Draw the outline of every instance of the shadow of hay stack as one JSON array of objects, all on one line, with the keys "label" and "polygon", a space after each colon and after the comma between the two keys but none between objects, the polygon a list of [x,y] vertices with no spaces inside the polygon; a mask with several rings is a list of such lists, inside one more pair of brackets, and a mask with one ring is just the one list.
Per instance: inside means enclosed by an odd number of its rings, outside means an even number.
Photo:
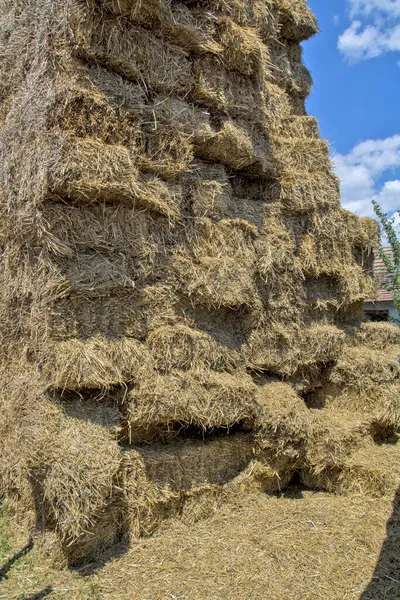
[{"label": "shadow of hay stack", "polygon": [[387,524],[387,538],[384,543],[382,549],[372,580],[360,598],[360,600],[374,600],[380,598],[384,598],[387,600],[397,600],[400,596],[400,492],[400,488],[395,497],[393,505],[393,513]]},{"label": "shadow of hay stack", "polygon": [[190,523],[212,513],[229,495],[253,488],[270,493],[283,490],[299,473],[306,486],[346,492],[360,485],[365,493],[387,493],[394,485],[396,452],[375,447],[396,429],[398,413],[398,334],[390,328],[360,328],[363,298],[372,293],[372,246],[376,243],[377,225],[341,209],[339,184],[332,172],[327,143],[320,139],[317,121],[304,112],[312,78],[303,64],[300,43],[319,30],[305,0],[221,0],[198,3],[163,0],[0,0],[0,236],[1,256],[0,315],[2,351],[0,369],[0,491],[7,495],[11,514],[36,533],[43,554],[69,566],[93,560],[119,541],[151,534],[165,519],[175,515]]},{"label": "shadow of hay stack", "polygon": [[54,589],[50,587],[46,587],[46,588],[39,592],[29,597],[25,596],[23,600],[44,600],[50,596],[53,590]]},{"label": "shadow of hay stack", "polygon": [[5,564],[0,567],[0,581],[5,578],[12,567],[16,561],[17,561],[26,554],[33,548],[33,540],[30,540],[23,548],[8,560]]}]

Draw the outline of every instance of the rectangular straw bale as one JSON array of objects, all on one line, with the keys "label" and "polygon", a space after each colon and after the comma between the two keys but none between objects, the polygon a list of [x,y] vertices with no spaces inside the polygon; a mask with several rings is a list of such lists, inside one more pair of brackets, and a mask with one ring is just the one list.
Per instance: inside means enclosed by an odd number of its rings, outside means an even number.
[{"label": "rectangular straw bale", "polygon": [[157,91],[180,93],[187,93],[191,86],[191,64],[186,52],[180,48],[158,38],[144,29],[133,25],[127,19],[115,18],[104,19],[100,12],[90,11],[85,16],[82,12],[74,21],[73,26],[76,55],[83,59],[97,63],[133,81],[144,82],[146,86]]},{"label": "rectangular straw bale", "polygon": [[360,346],[356,348],[345,348],[336,364],[330,374],[330,381],[334,384],[346,388],[352,388],[362,392],[366,392],[378,385],[390,383],[399,378],[399,366],[397,361],[383,352],[371,349],[367,347]]},{"label": "rectangular straw bale", "polygon": [[174,371],[169,375],[155,375],[153,379],[142,378],[129,395],[124,435],[130,444],[148,443],[155,439],[166,440],[176,437],[184,426],[196,426],[199,430],[213,428],[225,428],[228,432],[231,427],[238,423],[247,424],[250,429],[258,410],[255,398],[255,387],[250,376],[243,373],[234,375],[199,369],[195,371]]},{"label": "rectangular straw bale", "polygon": [[202,3],[209,12],[222,16],[229,17],[238,24],[244,27],[250,27],[258,31],[264,40],[275,37],[279,34],[279,27],[278,18],[274,6],[274,0],[206,0]]},{"label": "rectangular straw bale", "polygon": [[[292,257],[295,250],[295,240],[292,233],[281,218],[281,216],[274,205],[270,205],[266,207],[265,218],[260,236],[255,243],[258,270],[264,282],[267,284],[286,287],[286,280],[282,273],[289,271],[293,261]],[[294,284],[294,279],[290,282]],[[270,190],[271,186],[267,189]]]},{"label": "rectangular straw bale", "polygon": [[[262,228],[264,216],[264,209],[268,202],[268,195],[264,182],[251,181],[247,179],[233,176],[228,177],[227,168],[223,165],[195,161],[192,165],[192,172],[187,174],[184,179],[183,186],[191,211],[195,217],[201,218],[208,217],[217,221],[230,218],[240,220],[248,223],[249,229],[253,227]],[[236,188],[232,187],[233,182]]]},{"label": "rectangular straw bale", "polygon": [[307,446],[305,462],[301,472],[303,483],[313,489],[324,489],[329,492],[336,491],[339,487],[339,477],[348,457],[360,448],[368,447],[373,445],[369,434],[368,427],[362,417],[355,415],[349,411],[332,410],[328,408],[321,410],[311,409],[310,414],[310,433]]},{"label": "rectangular straw bale", "polygon": [[333,362],[339,355],[344,343],[344,332],[332,325],[322,325],[316,324],[306,328],[295,328],[282,325],[256,330],[252,333],[245,350],[246,362],[248,367],[257,370],[264,370],[290,376],[294,374],[299,368],[309,366]]},{"label": "rectangular straw bale", "polygon": [[132,209],[125,206],[100,205],[96,204],[79,206],[56,203],[47,203],[42,206],[39,227],[41,231],[42,242],[49,252],[49,257],[53,264],[70,282],[70,292],[101,295],[119,288],[133,288],[162,269],[166,260],[166,247],[169,231],[165,223],[158,223],[145,211]]},{"label": "rectangular straw bale", "polygon": [[257,423],[254,451],[256,457],[266,463],[276,471],[280,473],[289,473],[294,471],[304,458],[309,432],[309,416],[307,407],[304,401],[291,386],[280,382],[264,383],[261,378],[257,393],[257,400],[260,406],[260,412]]},{"label": "rectangular straw bale", "polygon": [[280,31],[281,36],[286,39],[299,42],[304,41],[319,32],[317,20],[307,5],[306,0],[274,0],[275,8],[279,11]]},{"label": "rectangular straw bale", "polygon": [[194,78],[194,87],[191,95],[195,101],[211,109],[227,112],[234,117],[244,118],[253,121],[262,123],[266,120],[264,114],[266,109],[262,81],[254,79],[242,74],[229,71],[219,58],[210,55],[206,55],[196,59],[193,66]]},{"label": "rectangular straw bale", "polygon": [[114,385],[122,385],[139,377],[142,370],[148,368],[148,357],[146,348],[135,339],[125,338],[109,340],[99,335],[88,339],[71,339],[63,341],[48,340],[40,349],[36,358],[43,380],[50,389],[73,390],[78,390],[82,388],[91,388],[96,389],[107,388]]},{"label": "rectangular straw bale", "polygon": [[54,527],[71,564],[75,564],[81,560],[96,556],[104,548],[116,542],[121,532],[120,528],[122,521],[121,507],[117,501],[120,494],[118,487],[118,476],[121,462],[120,451],[116,443],[101,426],[65,416],[58,421],[58,435],[45,450],[46,455],[42,457],[42,472],[32,472],[36,501],[41,508],[44,521],[43,525],[50,529]]},{"label": "rectangular straw bale", "polygon": [[348,459],[339,477],[339,489],[341,493],[345,493],[358,494],[364,496],[372,496],[376,498],[383,496],[389,495],[393,497],[397,490],[400,477],[400,443],[394,445],[374,446],[362,448]]},{"label": "rectangular straw bale", "polygon": [[[72,136],[79,138],[89,137],[105,144],[126,146],[134,155],[137,150],[140,129],[138,124],[139,112],[134,115],[130,112],[120,110],[111,104],[108,97],[87,79],[80,85],[71,82],[56,89],[56,93],[51,110],[49,110],[48,125],[50,129],[58,128]],[[138,94],[138,99],[143,103],[142,108],[146,100]],[[139,87],[131,84],[135,89]]]},{"label": "rectangular straw bale", "polygon": [[321,401],[326,405],[333,410],[347,410],[358,415],[365,421],[374,440],[378,442],[391,439],[393,438],[400,427],[400,382],[396,381],[385,384],[381,384],[374,387],[365,392],[361,393],[357,390],[346,388],[343,390],[339,387],[332,385],[328,385],[321,392]]},{"label": "rectangular straw bale", "polygon": [[242,489],[241,473],[246,473],[246,479],[252,477],[245,472],[252,463],[252,435],[241,434],[236,436],[228,436],[210,441],[187,441],[149,448],[126,449],[124,453],[125,475],[125,491],[131,536],[141,537],[151,535],[167,518],[178,517],[188,524],[213,514],[220,502],[227,498],[229,493],[237,493],[237,489]]},{"label": "rectangular straw bale", "polygon": [[194,144],[203,142],[213,134],[210,122],[210,114],[207,109],[200,108],[194,104],[182,99],[168,96],[158,95],[149,106],[146,114],[146,118],[148,125],[152,125],[155,131],[159,128],[160,124],[164,126],[175,127],[189,135],[192,139]]},{"label": "rectangular straw bale", "polygon": [[106,202],[127,204],[132,207],[138,205],[164,215],[170,218],[175,218],[179,214],[181,189],[178,185],[168,185],[164,182],[156,178],[144,177],[139,178],[136,162],[127,148],[119,145],[107,145],[90,138],[81,139],[73,137],[51,134],[48,139],[49,147],[48,184],[49,188],[48,196],[56,200],[68,198],[74,201],[89,203],[100,200]]},{"label": "rectangular straw bale", "polygon": [[330,173],[332,168],[328,144],[325,140],[308,138],[286,138],[275,135],[271,136],[271,147],[273,156],[276,161],[278,172],[281,173],[292,168],[296,164],[296,170],[308,173]]},{"label": "rectangular straw bale", "polygon": [[271,73],[277,83],[283,87],[289,94],[294,92],[305,99],[310,93],[312,85],[312,78],[310,72],[302,63],[302,52],[299,44],[290,42],[285,40],[281,41],[276,40],[268,45],[270,56],[270,67]]},{"label": "rectangular straw bale", "polygon": [[152,123],[142,126],[139,163],[140,168],[144,171],[155,174],[167,179],[179,177],[183,173],[188,170],[193,159],[193,148],[191,136],[176,124],[160,125],[156,126]]},{"label": "rectangular straw bale", "polygon": [[291,116],[286,118],[282,123],[282,127],[287,137],[320,139],[320,130],[318,120],[314,117],[306,115],[308,116]]},{"label": "rectangular straw bale", "polygon": [[355,342],[374,350],[382,351],[387,350],[391,347],[400,347],[400,329],[395,323],[378,323],[371,322],[367,323],[362,323],[356,335]]},{"label": "rectangular straw bale", "polygon": [[[84,88],[102,98],[110,106],[124,117],[126,115],[127,119],[132,119],[136,122],[141,122],[143,118],[145,109],[149,101],[145,83],[141,81],[135,83],[116,73],[103,67],[97,63],[92,64],[84,61],[77,61],[77,66],[79,69],[79,89]],[[123,111],[128,111],[127,115]]]},{"label": "rectangular straw bale", "polygon": [[126,147],[118,145],[106,145],[95,139],[80,139],[69,135],[49,135],[49,144],[51,155],[51,162],[49,166],[49,190],[52,197],[65,197],[80,201],[88,202],[97,200],[129,202],[132,206],[135,201],[138,173],[133,156]]},{"label": "rectangular straw bale", "polygon": [[225,485],[240,474],[247,466],[253,457],[253,434],[240,434],[238,435],[227,435],[214,440],[204,441],[187,441],[149,448],[145,447],[138,450],[145,464],[147,476],[150,482],[158,488],[166,488],[171,492],[182,494],[195,491],[203,487]]},{"label": "rectangular straw bale", "polygon": [[204,256],[194,260],[185,252],[178,249],[174,255],[173,268],[182,291],[194,304],[206,306],[211,310],[227,307],[234,309],[238,309],[242,307],[260,307],[260,300],[255,283],[254,268],[251,263],[239,258]]},{"label": "rectangular straw bale", "polygon": [[[365,298],[369,296],[374,286],[374,282],[372,278],[368,277],[360,266],[356,265],[349,266],[345,264],[341,267],[338,266],[336,272],[331,274],[322,274],[316,277],[309,277],[306,273],[305,288],[306,286],[307,303],[314,309],[324,312],[329,309],[334,309],[338,318],[342,318],[346,315],[359,319],[359,309]],[[352,314],[352,306],[357,312]]]},{"label": "rectangular straw bale", "polygon": [[196,230],[188,234],[188,242],[190,250],[180,247],[175,250],[173,266],[175,274],[184,294],[190,298],[194,304],[204,304],[210,308],[219,308],[223,306],[234,308],[245,306],[257,307],[260,303],[255,283],[255,255],[252,237],[254,233],[253,229],[250,230],[245,222],[230,220],[224,220],[217,224],[208,219],[203,219],[197,223]]},{"label": "rectangular straw bale", "polygon": [[257,75],[262,74],[269,59],[269,53],[266,45],[262,43],[257,31],[253,28],[239,26],[229,17],[223,17],[218,19],[217,37],[224,50],[223,56],[226,67],[230,70],[234,70],[245,75]]},{"label": "rectangular straw bale", "polygon": [[237,121],[226,119],[218,130],[215,130],[213,134],[206,140],[202,143],[196,144],[195,149],[196,156],[207,160],[220,162],[236,170],[244,170],[254,176],[267,176],[274,173],[275,164],[267,138],[255,126],[243,121]]},{"label": "rectangular straw bale", "polygon": [[243,366],[243,362],[239,353],[226,346],[217,343],[215,339],[208,334],[189,327],[185,325],[180,324],[175,326],[169,325],[158,328],[150,334],[146,341],[154,368],[163,373],[168,373],[174,369],[195,371],[199,369],[212,369],[218,371],[233,372]]},{"label": "rectangular straw bale", "polygon": [[[347,280],[350,284],[350,274],[354,277],[353,284],[358,283],[360,288],[359,293],[365,292],[365,298],[368,294],[368,287],[371,278],[366,268],[368,257],[371,252],[371,246],[373,240],[368,241],[364,238],[362,242],[360,235],[364,235],[355,216],[354,222],[349,217],[350,215],[339,207],[335,211],[332,206],[329,211],[325,210],[319,210],[306,217],[304,235],[300,242],[300,258],[304,272],[318,276],[324,273],[331,273],[343,278],[344,285]],[[358,247],[362,259],[357,265],[354,260],[355,252]],[[334,175],[331,181],[333,185],[338,184]],[[357,294],[354,287],[353,295]],[[357,246],[355,242],[357,238]]]},{"label": "rectangular straw bale", "polygon": [[218,219],[222,219],[228,217],[233,207],[232,192],[226,167],[221,164],[206,163],[201,161],[195,161],[192,166],[192,172],[187,174],[185,177],[183,186],[192,212],[195,217],[201,218],[208,217]]},{"label": "rectangular straw bale", "polygon": [[273,198],[278,202],[280,202],[285,212],[302,213],[307,213],[313,210],[323,208],[333,208],[338,209],[340,206],[340,186],[338,178],[332,173],[308,173],[288,168],[282,172],[277,182],[271,190]]},{"label": "rectangular straw bale", "polygon": [[[183,44],[185,39],[183,35],[185,23],[188,30],[186,34],[187,42],[192,38],[192,43],[198,38],[197,46],[202,49],[216,52],[216,47],[202,40],[199,28],[194,19],[197,12],[194,2],[186,7],[184,2],[174,2],[172,5],[164,0],[151,0],[145,3],[138,0],[101,0],[104,6],[115,14],[125,14],[135,21],[147,26],[153,26],[158,25],[171,34]],[[279,33],[278,21],[272,0],[205,0],[201,5],[202,12],[215,17],[220,16],[229,17],[242,27],[251,27],[260,31],[264,38],[274,37]],[[185,14],[190,9],[193,16],[191,18]]]},{"label": "rectangular straw bale", "polygon": [[88,338],[98,335],[111,339],[121,336],[130,337],[142,340],[146,338],[149,332],[161,326],[179,322],[180,318],[175,307],[178,301],[171,287],[162,283],[154,285],[148,285],[136,290],[122,289],[111,293],[86,296],[70,294],[66,297],[56,301],[48,308],[42,318],[47,332],[53,339],[64,340],[72,338]]}]

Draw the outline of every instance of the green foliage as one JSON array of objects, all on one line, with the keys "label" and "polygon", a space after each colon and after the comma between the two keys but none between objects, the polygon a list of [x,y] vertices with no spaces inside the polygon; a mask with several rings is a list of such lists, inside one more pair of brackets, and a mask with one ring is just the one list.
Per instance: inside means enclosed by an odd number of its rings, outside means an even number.
[{"label": "green foliage", "polygon": [[378,249],[379,255],[383,262],[388,272],[390,281],[388,283],[382,284],[382,287],[390,292],[393,296],[395,307],[398,313],[400,314],[400,243],[394,228],[394,219],[387,216],[376,201],[372,201],[375,213],[379,219],[383,230],[388,240],[392,251],[391,256],[386,252],[381,244]]}]

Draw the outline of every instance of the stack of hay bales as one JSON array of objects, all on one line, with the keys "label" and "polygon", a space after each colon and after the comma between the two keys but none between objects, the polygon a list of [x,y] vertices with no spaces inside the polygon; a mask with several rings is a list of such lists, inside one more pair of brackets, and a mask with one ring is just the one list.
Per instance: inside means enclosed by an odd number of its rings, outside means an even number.
[{"label": "stack of hay bales", "polygon": [[[1,71],[0,100],[1,287],[0,310],[2,341],[0,490],[7,494],[14,511],[31,509],[33,528],[54,533],[71,564],[91,557],[123,536],[148,534],[170,514],[187,514],[197,519],[225,495],[254,485],[267,492],[283,489],[298,471],[309,485],[344,489],[379,437],[386,439],[396,428],[398,368],[384,349],[381,332],[360,328],[363,298],[371,293],[371,251],[377,232],[373,222],[355,217],[340,207],[338,182],[331,170],[328,145],[320,138],[316,120],[306,115],[304,105],[312,77],[301,62],[301,42],[317,32],[317,23],[303,0],[234,0],[193,2],[184,0],[0,0]],[[397,335],[388,330],[386,343],[397,345]],[[379,400],[369,403],[370,389]]]}]

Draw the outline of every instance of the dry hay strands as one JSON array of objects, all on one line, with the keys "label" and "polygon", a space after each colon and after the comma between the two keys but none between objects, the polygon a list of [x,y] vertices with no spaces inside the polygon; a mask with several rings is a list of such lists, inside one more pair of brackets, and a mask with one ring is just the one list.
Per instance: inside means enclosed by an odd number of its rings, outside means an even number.
[{"label": "dry hay strands", "polygon": [[282,129],[284,130],[287,137],[320,139],[320,130],[318,121],[315,117],[309,116],[293,116],[293,115],[284,119],[282,123]]},{"label": "dry hay strands", "polygon": [[229,17],[223,17],[218,19],[217,32],[217,38],[223,49],[223,53],[222,58],[228,70],[235,70],[245,75],[258,75],[262,73],[269,58],[268,48],[262,42],[256,29],[239,26]]},{"label": "dry hay strands", "polygon": [[138,162],[139,166],[143,171],[157,175],[166,179],[177,178],[185,172],[189,170],[194,157],[194,149],[191,134],[187,133],[176,124],[157,125],[156,123],[151,123],[142,127],[140,150],[141,151]]},{"label": "dry hay strands", "polygon": [[81,139],[73,137],[51,135],[48,140],[49,163],[48,167],[48,197],[56,199],[68,198],[74,201],[88,203],[98,201],[127,204],[132,207],[138,205],[173,219],[178,216],[180,207],[180,186],[172,184],[169,186],[159,178],[143,177],[139,178],[135,159],[126,147],[115,145],[106,145],[93,139]]},{"label": "dry hay strands", "polygon": [[39,350],[36,360],[41,377],[49,389],[72,390],[78,390],[82,388],[91,388],[96,389],[107,388],[114,385],[122,385],[139,377],[141,373],[146,372],[149,367],[147,351],[143,344],[133,339],[126,338],[109,340],[101,336],[97,336],[87,340],[77,339],[72,339],[64,341],[47,341]]},{"label": "dry hay strands", "polygon": [[148,88],[161,92],[180,94],[189,93],[192,84],[191,69],[191,63],[186,52],[180,48],[158,38],[142,28],[133,26],[128,20],[115,18],[104,19],[101,13],[92,12],[85,15],[82,13],[73,24],[75,53],[79,58],[101,65],[132,81],[142,83]]},{"label": "dry hay strands", "polygon": [[216,32],[215,22],[217,18],[213,11],[207,11],[201,8],[187,6],[186,3],[175,2],[171,4],[168,0],[152,0],[144,2],[140,0],[100,0],[104,7],[114,14],[125,17],[130,20],[133,24],[141,26],[156,36],[161,36],[166,40],[190,53],[199,54],[209,52],[214,54],[223,53],[223,48],[215,38]]},{"label": "dry hay strands", "polygon": [[180,517],[188,524],[210,515],[220,503],[236,490],[236,480],[240,480],[240,475],[251,462],[253,453],[252,434],[247,434],[223,435],[210,441],[196,440],[188,440],[161,446],[138,448],[124,451],[125,478],[124,487],[127,500],[128,518],[132,536],[150,536],[167,518]]},{"label": "dry hay strands", "polygon": [[256,230],[261,231],[263,227],[266,209],[269,201],[269,186],[263,181],[253,181],[241,176],[228,175],[227,169],[222,165],[197,162],[193,164],[193,171],[185,177],[183,185],[190,209],[194,217],[201,218],[208,217],[217,222],[228,219],[240,222],[256,235]]},{"label": "dry hay strands", "polygon": [[293,168],[288,168],[283,171],[271,190],[272,195],[281,205],[284,212],[288,214],[307,213],[314,210],[325,209],[339,209],[340,205],[340,199],[339,182],[336,176],[332,173],[305,173]]},{"label": "dry hay strands", "polygon": [[[251,121],[222,117],[218,123],[211,123],[210,115],[206,109],[202,109],[195,105],[175,98],[165,98],[160,96],[148,107],[149,115],[149,122],[153,123],[153,128],[156,132],[160,123],[178,130],[182,134],[187,134],[193,146],[193,152],[196,157],[213,162],[221,163],[234,170],[242,170],[252,177],[267,177],[275,172],[268,137],[265,128]],[[267,105],[266,114],[270,110]],[[269,100],[273,105],[272,96]],[[278,113],[273,118],[279,118]],[[274,105],[271,110],[276,111]]]},{"label": "dry hay strands", "polygon": [[201,305],[213,310],[225,307],[235,310],[246,307],[260,309],[261,301],[255,283],[254,268],[251,263],[231,257],[204,256],[194,260],[183,251],[178,250],[174,257],[173,267],[182,293],[189,298],[194,305]]},{"label": "dry hay strands", "polygon": [[263,39],[267,41],[271,38],[276,37],[279,33],[279,25],[277,15],[274,7],[273,0],[205,0],[203,3],[207,9],[231,18],[231,19],[244,27],[250,27],[258,31]]},{"label": "dry hay strands", "polygon": [[[49,129],[58,129],[78,138],[92,138],[105,144],[121,145],[126,147],[135,153],[138,145],[140,128],[138,123],[146,105],[145,91],[138,85],[128,82],[119,76],[99,67],[95,68],[84,68],[80,65],[76,65],[80,74],[79,81],[67,80],[57,85],[52,104],[48,109],[47,125]],[[123,104],[121,96],[125,99]]]},{"label": "dry hay strands", "polygon": [[339,475],[348,457],[362,447],[372,445],[372,440],[369,434],[368,425],[360,415],[355,415],[347,410],[340,411],[328,408],[320,410],[312,409],[310,413],[310,427],[306,454],[303,466],[301,470],[303,482],[308,487],[315,489],[324,489],[328,491],[335,491],[339,484]]},{"label": "dry hay strands", "polygon": [[183,184],[185,195],[188,199],[190,209],[194,217],[201,218],[207,217],[217,220],[229,217],[234,212],[235,202],[226,167],[220,164],[204,163],[201,161],[196,161],[192,167],[192,172],[187,174],[184,179]]},{"label": "dry hay strands", "polygon": [[123,518],[121,511],[122,505],[120,499],[119,474],[121,467],[121,454],[117,444],[111,439],[107,430],[96,424],[64,416],[59,422],[57,436],[42,449],[38,464],[33,463],[30,469],[29,475],[37,509],[41,515],[43,528],[55,531],[70,564],[96,557],[103,550],[117,541],[121,533],[121,525]]},{"label": "dry hay strands", "polygon": [[203,140],[195,141],[195,155],[206,160],[220,162],[235,170],[246,171],[249,175],[257,177],[263,176],[265,177],[273,175],[275,166],[269,143],[265,135],[255,126],[243,121],[234,121],[226,118],[217,130],[207,132]]},{"label": "dry hay strands", "polygon": [[213,111],[218,111],[236,118],[245,120],[257,124],[268,133],[273,129],[278,129],[282,120],[288,117],[290,110],[289,102],[285,93],[279,86],[272,83],[267,73],[254,78],[233,71],[229,71],[219,58],[211,55],[206,55],[196,59],[193,64],[194,85],[190,96],[196,104],[206,107]]},{"label": "dry hay strands", "polygon": [[324,364],[337,360],[343,347],[345,337],[343,331],[332,325],[316,324],[307,328],[301,328],[289,327],[277,324],[273,327],[264,327],[254,331],[251,336],[245,350],[246,363],[248,367],[257,370],[271,371],[282,376],[294,376],[299,369],[312,366],[320,368]]},{"label": "dry hay strands", "polygon": [[72,291],[100,294],[109,290],[108,282],[131,288],[154,272],[155,265],[163,263],[166,258],[166,247],[170,237],[170,229],[164,219],[153,218],[149,212],[132,208],[122,205],[97,204],[87,205],[77,205],[47,202],[41,205],[37,223],[38,237],[51,258],[69,279]]},{"label": "dry hay strands", "polygon": [[[179,322],[181,319],[176,308],[178,300],[170,286],[162,284],[146,285],[139,289],[121,289],[105,294],[71,294],[52,304],[50,312],[46,314],[46,332],[51,335],[52,339],[65,340],[71,338],[89,338],[100,335],[108,339],[115,339],[122,336],[144,340],[152,330],[162,326]],[[42,313],[42,321],[45,319]]]},{"label": "dry hay strands", "polygon": [[[118,117],[118,122],[132,121],[138,123],[144,120],[149,101],[149,95],[143,82],[132,82],[120,75],[103,67],[99,64],[93,64],[82,61],[76,61],[76,66],[78,70],[78,83],[68,85],[71,96],[67,101],[66,108],[71,104],[71,109],[66,113],[71,115],[73,121],[75,103],[79,112],[83,107],[83,113],[87,109],[95,112],[97,102],[101,107],[104,103],[108,106],[108,110],[112,109]],[[95,116],[96,123],[101,123],[101,116]],[[96,103],[91,105],[94,96]]]},{"label": "dry hay strands", "polygon": [[215,21],[220,17],[230,18],[238,25],[255,29],[267,40],[278,35],[279,31],[279,24],[272,0],[201,0],[199,7],[193,2],[174,2],[172,5],[164,0],[150,0],[145,3],[138,0],[102,0],[103,6],[115,14],[128,16],[132,20],[146,27],[161,28],[164,35],[168,36],[173,42],[197,53],[206,52],[216,53],[221,52],[221,47],[213,38],[215,34]]},{"label": "dry hay strands", "polygon": [[398,441],[396,444],[383,446],[371,446],[362,448],[347,460],[339,478],[339,492],[344,493],[358,494],[360,495],[377,497],[389,495],[392,496],[397,490],[400,477],[400,444]]},{"label": "dry hay strands", "polygon": [[174,371],[169,375],[158,375],[151,380],[142,378],[130,393],[128,399],[124,438],[130,443],[150,442],[155,439],[169,439],[179,436],[179,431],[191,426],[199,430],[226,429],[227,431],[235,425],[241,423],[250,429],[258,410],[255,398],[255,387],[250,376],[243,373],[232,374],[220,373],[198,368],[193,371]]},{"label": "dry hay strands", "polygon": [[91,138],[108,146],[125,147],[135,159],[135,166],[145,171],[167,178],[177,177],[188,168],[193,158],[193,152],[191,140],[192,131],[184,131],[172,118],[165,122],[159,123],[157,117],[157,97],[152,105],[148,105],[144,89],[139,85],[133,84],[104,69],[88,68],[80,73],[80,85],[72,84],[66,89],[65,84],[58,93],[53,108],[49,110],[48,124],[50,128],[59,129],[76,138]]},{"label": "dry hay strands", "polygon": [[374,389],[378,385],[385,384],[393,382],[399,378],[399,366],[397,360],[388,357],[386,353],[360,346],[353,348],[345,348],[342,353],[330,374],[330,382],[343,388],[351,388],[363,392],[367,392]]},{"label": "dry hay strands", "polygon": [[191,96],[195,102],[208,108],[226,113],[237,118],[244,118],[250,121],[262,123],[266,122],[266,105],[263,82],[257,79],[252,79],[245,75],[228,70],[218,57],[206,55],[196,59],[193,64],[194,85]]},{"label": "dry hay strands", "polygon": [[275,7],[279,12],[280,30],[280,34],[283,38],[294,41],[300,42],[308,39],[312,36],[319,32],[317,20],[307,5],[306,0],[274,0]]},{"label": "dry hay strands", "polygon": [[296,166],[296,171],[303,171],[307,173],[330,173],[332,169],[332,164],[330,159],[328,143],[324,140],[311,138],[288,138],[273,134],[270,138],[272,154],[276,161],[278,173],[281,173]]},{"label": "dry hay strands", "polygon": [[234,309],[246,307],[259,309],[261,305],[255,279],[255,254],[253,244],[253,237],[257,232],[254,227],[249,227],[249,223],[232,220],[224,220],[214,224],[210,219],[205,218],[197,222],[196,229],[192,232],[188,232],[188,245],[191,246],[191,252],[182,246],[177,248],[174,254],[173,267],[179,285],[183,294],[190,298],[193,304],[206,306],[212,309],[224,306]]},{"label": "dry hay strands", "polygon": [[258,460],[264,462],[271,469],[280,474],[284,474],[287,480],[289,475],[294,473],[297,467],[302,464],[306,451],[310,427],[308,410],[304,401],[294,390],[291,386],[283,383],[267,383],[260,385],[257,391],[257,401],[260,407],[260,412],[257,422],[258,427],[255,437],[255,453]]},{"label": "dry hay strands", "polygon": [[295,470],[292,465],[282,462],[277,470],[276,462],[275,460],[271,466],[264,458],[260,459],[254,458],[246,469],[228,486],[227,490],[230,498],[234,494],[237,496],[242,496],[246,493],[262,492],[269,494],[285,490],[289,485],[293,477]]},{"label": "dry hay strands", "polygon": [[146,343],[150,352],[153,367],[163,373],[168,373],[175,369],[195,371],[197,369],[212,369],[218,371],[233,372],[243,366],[243,360],[240,353],[217,343],[209,334],[181,325],[161,327],[152,332],[147,339]]},{"label": "dry hay strands", "polygon": [[270,57],[270,68],[274,81],[283,87],[288,94],[293,94],[304,99],[310,94],[313,82],[310,72],[302,63],[302,47],[297,43],[290,42],[285,40],[281,41],[276,40],[268,46]]},{"label": "dry hay strands", "polygon": [[391,350],[400,347],[400,328],[394,324],[388,323],[363,323],[357,332],[354,341],[355,344],[360,344],[373,350],[382,351]]},{"label": "dry hay strands", "polygon": [[[293,257],[295,250],[296,241],[294,236],[281,217],[279,208],[276,204],[265,206],[265,217],[259,237],[255,240],[255,247],[257,259],[257,268],[263,280],[266,284],[271,284],[275,290],[280,287],[285,287],[285,280],[284,273],[291,271],[290,275],[296,271],[295,264]],[[275,191],[275,184],[268,186],[268,191]],[[295,280],[289,282],[295,286]]]},{"label": "dry hay strands", "polygon": [[400,429],[400,381],[396,381],[386,384],[380,384],[370,388],[367,392],[361,393],[356,389],[347,389],[343,390],[331,385],[326,386],[317,396],[316,401],[328,406],[333,410],[341,411],[347,410],[363,419],[368,426],[370,434],[376,442],[379,442],[392,439]]},{"label": "dry hay strands", "polygon": [[138,3],[125,13],[133,22],[153,31],[156,36],[161,33],[163,37],[173,44],[192,54],[201,55],[207,53],[220,56],[229,69],[233,69],[246,74],[258,73],[267,56],[267,50],[259,37],[257,29],[239,24],[228,15],[218,14],[218,8],[214,6],[209,11],[204,7],[189,7],[182,3],[169,3],[162,1],[155,3]]}]

